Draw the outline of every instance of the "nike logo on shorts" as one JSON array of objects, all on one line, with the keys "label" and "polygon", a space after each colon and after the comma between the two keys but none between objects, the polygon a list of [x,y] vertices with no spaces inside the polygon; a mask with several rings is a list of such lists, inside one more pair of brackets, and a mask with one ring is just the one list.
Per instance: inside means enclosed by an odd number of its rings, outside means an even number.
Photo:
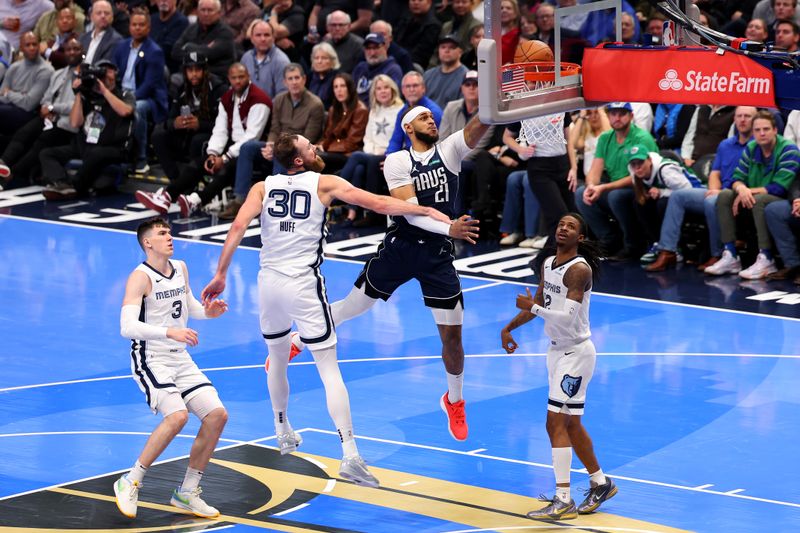
[{"label": "nike logo on shorts", "polygon": [[564,352],[566,353],[563,355],[567,356],[565,355],[570,355],[574,353],[574,351],[569,351],[571,352]]}]

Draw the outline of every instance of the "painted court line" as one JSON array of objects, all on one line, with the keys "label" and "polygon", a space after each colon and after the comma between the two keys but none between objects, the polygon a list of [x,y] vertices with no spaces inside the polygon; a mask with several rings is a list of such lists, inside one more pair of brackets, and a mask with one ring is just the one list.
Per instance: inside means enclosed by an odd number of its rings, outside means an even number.
[{"label": "painted court line", "polygon": [[270,515],[273,517],[278,517],[286,515],[304,508],[309,506],[309,504],[307,503],[303,503],[294,507],[281,512]]}]

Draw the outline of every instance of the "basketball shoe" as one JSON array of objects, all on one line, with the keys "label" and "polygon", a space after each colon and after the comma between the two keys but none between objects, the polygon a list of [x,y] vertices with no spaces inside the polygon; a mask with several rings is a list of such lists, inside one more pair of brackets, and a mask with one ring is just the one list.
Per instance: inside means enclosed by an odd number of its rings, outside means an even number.
[{"label": "basketball shoe", "polygon": [[129,518],[135,518],[137,513],[138,493],[142,485],[138,482],[133,482],[129,481],[126,475],[122,475],[114,484],[114,490],[116,499],[116,503],[118,508],[122,514]]},{"label": "basketball shoe", "polygon": [[577,512],[574,500],[570,499],[570,502],[564,502],[554,496],[551,501],[543,496],[540,496],[539,500],[550,504],[541,509],[527,513],[528,518],[535,520],[560,520],[577,518]]},{"label": "basketball shoe", "polygon": [[347,456],[341,460],[339,474],[342,478],[353,482],[358,485],[370,487],[379,487],[379,481],[369,471],[364,460],[359,455]]},{"label": "basketball shoe", "polygon": [[442,409],[446,414],[448,419],[448,429],[452,437],[457,440],[462,441],[466,440],[468,435],[468,426],[466,422],[465,403],[463,399],[454,403],[450,403],[447,392],[440,398],[440,405]]},{"label": "basketball shoe", "polygon": [[166,215],[168,212],[172,202],[170,196],[163,187],[152,193],[141,190],[135,191],[135,198],[148,209],[151,209],[162,215]]},{"label": "basketball shoe", "polygon": [[[289,359],[290,363],[294,358],[301,353],[305,346],[303,342],[300,340],[298,332],[292,332],[290,336],[291,338],[291,343]],[[265,362],[265,372],[269,372],[269,355]]]},{"label": "basketball shoe", "polygon": [[215,518],[219,516],[219,511],[215,508],[205,503],[200,497],[202,490],[199,486],[190,491],[185,491],[177,489],[174,490],[170,501],[171,505],[191,512],[196,516],[204,518]]},{"label": "basketball shoe", "polygon": [[290,432],[277,434],[277,441],[281,455],[289,454],[295,451],[303,441],[300,435],[292,430],[288,431]]},{"label": "basketball shoe", "polygon": [[608,477],[606,483],[604,484],[591,487],[585,492],[586,496],[584,500],[577,508],[578,514],[588,514],[593,512],[605,501],[617,494],[618,490],[613,481]]}]

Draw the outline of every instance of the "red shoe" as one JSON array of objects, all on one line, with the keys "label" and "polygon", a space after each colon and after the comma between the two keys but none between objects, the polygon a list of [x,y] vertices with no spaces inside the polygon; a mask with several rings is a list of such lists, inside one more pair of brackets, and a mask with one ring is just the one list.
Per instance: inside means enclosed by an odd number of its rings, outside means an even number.
[{"label": "red shoe", "polygon": [[465,403],[463,399],[454,403],[450,403],[447,391],[440,399],[440,405],[442,409],[446,414],[448,418],[448,429],[452,437],[457,440],[462,441],[466,440],[468,435],[468,426],[466,422]]},{"label": "red shoe", "polygon": [[[298,332],[292,332],[290,336],[291,338],[291,344],[290,349],[289,362],[302,352],[304,346],[300,340]],[[265,372],[269,372],[269,355],[265,362]]]}]

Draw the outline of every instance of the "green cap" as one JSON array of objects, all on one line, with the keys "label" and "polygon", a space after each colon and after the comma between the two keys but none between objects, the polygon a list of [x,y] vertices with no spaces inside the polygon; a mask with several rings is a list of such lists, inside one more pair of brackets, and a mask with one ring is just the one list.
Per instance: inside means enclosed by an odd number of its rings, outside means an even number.
[{"label": "green cap", "polygon": [[638,159],[639,160],[644,160],[648,158],[649,154],[648,150],[645,146],[640,144],[641,145],[635,145],[629,149],[628,154],[628,162]]}]

